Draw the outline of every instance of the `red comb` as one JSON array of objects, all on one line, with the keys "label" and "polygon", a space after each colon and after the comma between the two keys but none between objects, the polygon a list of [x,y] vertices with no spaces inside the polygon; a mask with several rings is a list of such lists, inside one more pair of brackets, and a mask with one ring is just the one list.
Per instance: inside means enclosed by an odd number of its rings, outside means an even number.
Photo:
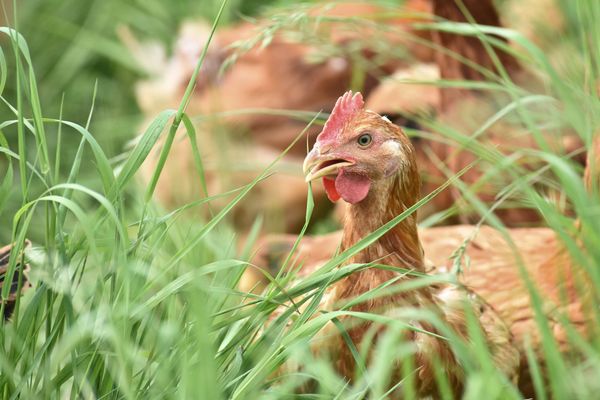
[{"label": "red comb", "polygon": [[364,106],[364,101],[361,93],[359,92],[353,94],[352,91],[348,91],[338,99],[330,115],[317,139],[320,142],[326,142],[335,140],[337,136],[343,128],[347,121],[353,118]]}]

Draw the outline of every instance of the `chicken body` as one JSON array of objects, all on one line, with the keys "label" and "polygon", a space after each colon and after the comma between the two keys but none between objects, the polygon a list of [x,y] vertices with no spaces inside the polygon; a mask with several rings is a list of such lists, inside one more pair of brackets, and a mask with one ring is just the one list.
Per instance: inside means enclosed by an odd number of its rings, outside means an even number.
[{"label": "chicken body", "polygon": [[[341,251],[349,249],[365,237],[403,212],[418,201],[420,184],[414,149],[402,130],[375,113],[364,109],[360,94],[353,95],[349,92],[340,98],[304,165],[308,181],[323,177],[328,197],[332,200],[343,199],[349,204],[341,237]],[[512,379],[516,379],[519,363],[519,354],[509,328],[498,313],[487,302],[468,289],[458,286],[440,284],[369,299],[352,306],[352,311],[369,312],[392,316],[407,308],[419,308],[438,315],[457,337],[468,342],[466,307],[474,314],[480,325],[497,367]],[[436,395],[435,362],[441,364],[456,395],[460,394],[464,384],[463,370],[448,341],[427,333],[439,333],[439,327],[426,320],[415,321],[415,329],[406,332],[406,338],[416,344],[415,361],[418,368],[416,385],[421,396]],[[423,273],[428,272],[416,223],[416,215],[413,213],[393,227],[369,246],[352,256],[349,262],[362,264],[382,263]],[[413,278],[408,275],[400,277],[396,271],[377,268],[369,268],[354,273],[332,285],[324,297],[323,309],[330,310],[395,279],[402,283]],[[326,346],[333,355],[339,372],[349,378],[353,376],[355,366],[352,354],[340,336],[333,335],[325,329]],[[361,322],[349,328],[348,334],[356,346],[360,346],[367,331],[371,329],[371,322]],[[328,236],[328,243],[335,243],[335,235]]]},{"label": "chicken body", "polygon": [[[461,247],[465,248],[463,259],[469,259],[469,265],[463,265],[459,275],[460,282],[485,300],[509,326],[517,344],[522,349],[526,339],[532,340],[535,349],[539,344],[539,336],[530,302],[530,294],[523,282],[523,274],[518,270],[521,262],[523,271],[540,291],[540,297],[547,301],[548,317],[565,312],[571,322],[583,328],[584,322],[582,305],[572,297],[572,303],[566,304],[560,298],[560,290],[565,288],[564,278],[573,276],[570,266],[571,262],[555,232],[548,228],[513,228],[507,231],[508,237],[488,226],[457,225],[419,229],[418,233],[424,254],[425,270],[431,274],[446,274],[454,268],[453,254]],[[343,231],[339,230],[325,235],[302,238],[294,257],[298,264],[303,264],[299,276],[308,275],[323,265],[335,255],[342,241]],[[259,265],[280,265],[283,258],[292,248],[297,237],[293,235],[275,235],[265,237],[261,244],[262,250],[254,261]],[[567,346],[566,337],[562,327],[558,323],[555,328],[556,338],[563,349]],[[556,264],[565,265],[565,276],[559,276]],[[273,252],[273,246],[278,249],[281,259]],[[572,289],[574,284],[569,278],[568,286]]]},{"label": "chicken body", "polygon": [[[549,264],[549,260],[554,260],[562,247],[554,231],[548,228],[515,228],[508,231],[508,237],[486,225],[478,229],[470,224],[457,226],[429,228],[421,231],[421,237],[425,252],[433,273],[445,273],[451,269],[453,261],[449,259],[456,250],[466,244],[465,256],[469,259],[470,266],[463,266],[461,282],[483,298],[494,308],[510,328],[521,348],[526,339],[530,339],[535,349],[539,344],[539,333],[530,301],[530,293],[524,282],[524,275],[519,271],[521,263],[524,273],[535,285],[541,297],[546,303],[547,318],[557,324],[553,327],[558,344],[564,349],[567,345],[565,333],[557,320],[561,313],[575,324],[583,326],[584,321],[581,304],[571,297],[566,305],[560,298],[560,290],[573,289],[573,275],[568,258],[564,258],[563,271],[558,271],[556,266]],[[561,278],[559,272],[564,274]]]}]

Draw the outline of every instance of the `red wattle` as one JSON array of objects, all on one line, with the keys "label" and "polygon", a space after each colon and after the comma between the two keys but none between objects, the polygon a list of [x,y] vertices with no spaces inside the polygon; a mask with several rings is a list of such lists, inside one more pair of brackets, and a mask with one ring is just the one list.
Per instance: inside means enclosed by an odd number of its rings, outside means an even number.
[{"label": "red wattle", "polygon": [[347,172],[342,169],[339,173],[335,180],[335,185],[336,193],[345,201],[351,204],[355,204],[363,200],[367,196],[370,189],[371,182],[369,178],[363,175]]},{"label": "red wattle", "polygon": [[328,197],[330,201],[335,202],[340,199],[340,195],[336,189],[335,183],[334,179],[329,178],[324,176],[323,180],[323,184],[326,191],[327,197]]}]

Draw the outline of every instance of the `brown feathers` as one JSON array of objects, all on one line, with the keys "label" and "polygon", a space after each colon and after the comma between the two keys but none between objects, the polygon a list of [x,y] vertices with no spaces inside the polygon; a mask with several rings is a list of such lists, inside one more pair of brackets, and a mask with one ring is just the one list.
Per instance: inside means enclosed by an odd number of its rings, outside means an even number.
[{"label": "brown feathers", "polygon": [[[486,80],[485,72],[498,74],[496,66],[500,65],[510,73],[518,71],[519,66],[515,59],[507,53],[494,47],[493,51],[489,44],[487,49],[482,39],[474,35],[461,35],[440,31],[434,33],[434,40],[445,49],[436,53],[442,79],[453,80]],[[475,23],[480,25],[501,26],[499,16],[491,0],[433,0],[433,14],[442,19],[462,23]],[[447,108],[452,102],[460,99],[464,91],[453,89],[442,90],[442,109]],[[495,37],[502,42],[506,42],[504,38]]]}]

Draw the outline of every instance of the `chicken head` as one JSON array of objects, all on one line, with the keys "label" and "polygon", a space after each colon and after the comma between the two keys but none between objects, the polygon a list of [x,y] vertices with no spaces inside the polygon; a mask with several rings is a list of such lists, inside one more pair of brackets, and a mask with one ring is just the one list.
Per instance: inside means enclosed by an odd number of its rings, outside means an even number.
[{"label": "chicken head", "polygon": [[[329,199],[334,202],[341,199],[351,204],[363,202],[379,198],[378,194],[386,193],[396,176],[400,176],[404,186],[409,185],[413,189],[420,186],[419,176],[414,161],[414,150],[408,138],[401,129],[386,118],[364,108],[364,102],[361,94],[347,91],[337,102],[323,129],[319,135],[313,148],[306,157],[303,165],[307,183],[321,177]],[[413,194],[419,192],[412,190]]]}]

